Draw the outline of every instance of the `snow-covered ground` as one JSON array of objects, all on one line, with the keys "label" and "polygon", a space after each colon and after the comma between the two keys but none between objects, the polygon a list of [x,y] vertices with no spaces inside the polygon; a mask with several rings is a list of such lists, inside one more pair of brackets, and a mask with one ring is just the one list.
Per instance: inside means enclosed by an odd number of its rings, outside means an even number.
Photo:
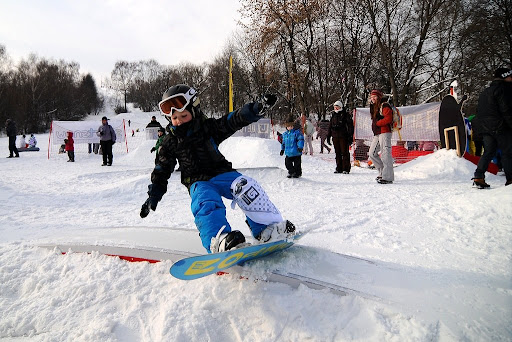
[{"label": "snow-covered ground", "polygon": [[[154,155],[149,152],[155,141],[142,141],[128,154],[116,154],[113,167],[101,167],[101,156],[77,153],[76,163],[67,163],[65,154],[47,159],[46,149],[47,135],[38,135],[41,152],[22,152],[20,158],[0,159],[0,338],[7,341],[415,341],[512,341],[512,187],[504,187],[504,176],[488,174],[491,190],[471,189],[471,178],[476,166],[450,152],[442,150],[395,168],[396,182],[391,185],[377,185],[375,170],[353,167],[350,175],[334,174],[334,154],[318,154],[318,140],[314,156],[303,156],[303,178],[287,179],[277,141],[254,138],[230,138],[221,145],[221,151],[245,174],[257,179],[286,218],[295,223],[299,229],[311,230],[295,248],[244,267],[248,275],[272,268],[299,273],[381,298],[376,299],[355,295],[342,296],[301,286],[297,290],[280,283],[242,280],[236,275],[212,276],[189,282],[175,279],[169,274],[170,261],[153,264],[128,262],[99,254],[72,253],[64,255],[37,245],[68,242],[165,249],[172,243],[172,227],[195,230],[188,193],[173,174],[167,192],[156,210],[145,219],[139,217],[140,206],[145,201]],[[231,210],[227,201],[229,219],[233,226],[248,234],[240,209]],[[148,123],[150,114],[122,114],[133,122]],[[7,157],[7,138],[0,138],[0,146]]]}]

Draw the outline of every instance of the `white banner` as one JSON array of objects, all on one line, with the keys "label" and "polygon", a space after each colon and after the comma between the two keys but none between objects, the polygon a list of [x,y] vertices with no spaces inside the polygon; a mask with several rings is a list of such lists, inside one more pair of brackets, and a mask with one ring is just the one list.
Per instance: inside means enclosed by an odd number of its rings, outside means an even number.
[{"label": "white banner", "polygon": [[272,130],[271,125],[271,120],[267,118],[264,118],[241,129],[236,132],[233,136],[243,136],[258,137],[263,138],[270,139]]},{"label": "white banner", "polygon": [[[403,141],[439,141],[439,114],[440,102],[412,106],[398,107],[403,118],[402,125],[400,132]],[[372,124],[369,108],[357,108],[354,113],[355,129],[355,139],[371,140],[374,135],[372,129]],[[398,141],[399,137],[397,132],[393,132],[392,141]]]},{"label": "white banner", "polygon": [[[96,133],[101,125],[101,120],[96,121],[52,121],[52,129],[50,141],[54,145],[61,145],[67,137],[67,132],[71,131],[73,134],[73,138],[76,144],[85,143],[99,143],[100,139]],[[109,123],[116,132],[116,143],[120,143],[125,141],[125,131],[124,120],[119,121],[117,120],[109,120]]]}]

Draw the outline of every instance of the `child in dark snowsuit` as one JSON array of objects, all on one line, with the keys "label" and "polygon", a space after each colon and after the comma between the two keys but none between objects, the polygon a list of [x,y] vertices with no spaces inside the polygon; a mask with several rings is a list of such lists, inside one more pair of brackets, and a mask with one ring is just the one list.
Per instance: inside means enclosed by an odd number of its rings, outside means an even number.
[{"label": "child in dark snowsuit", "polygon": [[165,129],[162,127],[161,126],[158,130],[158,137],[159,137],[154,147],[151,149],[151,153],[155,152],[156,150],[155,164],[157,163],[158,159],[159,152],[159,148],[162,143],[162,142],[165,137]]},{"label": "child in dark snowsuit", "polygon": [[142,206],[140,216],[145,218],[151,210],[155,210],[158,203],[167,190],[167,182],[179,161],[181,171],[181,183],[186,186],[191,197],[191,208],[203,245],[208,252],[216,252],[228,250],[245,245],[245,237],[240,231],[232,230],[226,218],[226,210],[222,197],[233,200],[244,212],[252,234],[259,241],[266,242],[289,234],[295,230],[293,224],[283,219],[279,211],[270,200],[265,192],[256,181],[237,172],[219,151],[219,144],[240,129],[260,119],[268,108],[272,107],[277,99],[275,95],[266,94],[261,103],[250,103],[218,119],[208,118],[201,111],[196,90],[186,85],[180,84],[167,89],[159,106],[162,113],[170,123],[167,127],[168,133],[160,145],[157,163],[151,175],[151,183],[148,193],[149,197]]}]

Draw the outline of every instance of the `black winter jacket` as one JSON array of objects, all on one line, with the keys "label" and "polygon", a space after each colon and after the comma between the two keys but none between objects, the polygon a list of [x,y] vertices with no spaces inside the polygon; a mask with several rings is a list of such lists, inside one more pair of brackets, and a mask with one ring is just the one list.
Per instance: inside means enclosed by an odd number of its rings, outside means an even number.
[{"label": "black winter jacket", "polygon": [[15,122],[14,121],[10,121],[7,125],[6,128],[6,132],[8,137],[14,137],[17,135],[17,131]]},{"label": "black winter jacket", "polygon": [[331,119],[329,125],[328,133],[328,137],[338,138],[342,138],[352,143],[352,141],[354,130],[352,115],[346,111],[346,108],[338,112],[331,112]]},{"label": "black winter jacket", "polygon": [[238,130],[260,119],[258,115],[258,104],[250,103],[237,110],[218,119],[208,118],[201,113],[191,121],[184,131],[177,127],[168,124],[167,130],[171,133],[164,138],[159,149],[156,165],[151,175],[152,187],[149,194],[160,199],[167,189],[167,182],[175,168],[178,161],[181,169],[181,183],[189,189],[192,184],[197,181],[206,181],[223,173],[234,171],[231,163],[220,153],[219,148],[220,143],[232,135]]},{"label": "black winter jacket", "polygon": [[483,90],[479,97],[477,110],[477,114],[474,120],[476,120],[476,125],[480,134],[500,134],[506,131],[512,130],[512,85],[503,80],[493,80],[489,87]]}]

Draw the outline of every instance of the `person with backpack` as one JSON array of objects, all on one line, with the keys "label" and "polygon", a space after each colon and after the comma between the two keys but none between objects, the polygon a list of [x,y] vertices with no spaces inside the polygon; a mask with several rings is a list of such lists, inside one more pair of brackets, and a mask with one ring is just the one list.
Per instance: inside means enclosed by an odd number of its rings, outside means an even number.
[{"label": "person with backpack", "polygon": [[[370,94],[370,113],[372,121],[372,129],[374,136],[370,146],[369,157],[372,162],[375,166],[379,173],[376,179],[379,184],[391,184],[394,180],[394,175],[392,151],[391,140],[392,133],[393,111],[390,105],[382,100],[384,94],[381,90],[373,89]],[[379,156],[379,151],[381,152],[381,156]]]},{"label": "person with backpack", "polygon": [[331,119],[329,125],[327,137],[327,142],[330,146],[332,136],[332,144],[334,145],[336,162],[336,168],[334,173],[338,173],[349,174],[351,169],[349,148],[353,141],[354,126],[352,116],[346,109],[340,101],[336,101],[333,105],[334,109],[331,115]]},{"label": "person with backpack", "polygon": [[304,136],[305,144],[303,152],[304,156],[308,154],[308,151],[312,156],[313,154],[313,149],[312,142],[314,133],[316,129],[314,125],[310,119],[306,117],[306,120],[304,124]]}]

